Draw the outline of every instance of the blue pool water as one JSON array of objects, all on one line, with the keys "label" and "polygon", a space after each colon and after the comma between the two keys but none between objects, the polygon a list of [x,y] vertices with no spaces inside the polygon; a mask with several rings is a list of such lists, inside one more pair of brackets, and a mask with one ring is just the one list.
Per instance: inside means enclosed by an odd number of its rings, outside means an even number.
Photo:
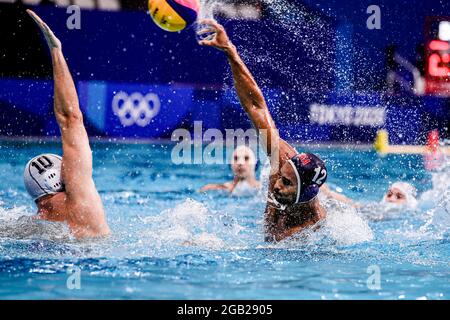
[{"label": "blue pool water", "polygon": [[[0,299],[240,299],[450,299],[450,280],[449,201],[444,192],[432,184],[432,175],[423,170],[421,156],[389,156],[381,159],[374,152],[321,147],[306,149],[316,152],[325,159],[331,172],[328,182],[343,189],[345,194],[363,203],[360,211],[329,201],[325,202],[329,215],[322,230],[303,239],[294,239],[276,244],[263,243],[262,220],[265,203],[262,195],[234,198],[219,192],[204,195],[196,192],[204,183],[224,181],[231,178],[228,165],[174,165],[170,162],[171,144],[128,144],[94,143],[94,177],[104,203],[113,234],[109,238],[97,241],[75,241],[63,225],[31,221],[29,217],[35,212],[34,205],[26,193],[22,181],[22,169],[29,158],[43,152],[61,153],[57,143],[32,144],[1,142],[0,147],[0,275]],[[413,181],[421,193],[434,188],[435,193],[415,211],[390,212],[378,204],[388,184],[397,180]],[[80,289],[70,290],[67,285],[70,270],[81,270]],[[380,270],[380,288],[367,286],[370,270]],[[385,219],[372,219],[381,214]]]}]

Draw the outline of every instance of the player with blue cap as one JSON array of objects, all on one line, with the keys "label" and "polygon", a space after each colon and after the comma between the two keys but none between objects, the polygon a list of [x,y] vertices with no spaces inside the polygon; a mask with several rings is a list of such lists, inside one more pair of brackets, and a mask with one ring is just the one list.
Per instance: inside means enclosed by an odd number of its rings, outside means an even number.
[{"label": "player with blue cap", "polygon": [[295,148],[279,137],[279,134],[261,91],[252,75],[239,55],[236,48],[229,39],[224,28],[213,20],[204,20],[199,22],[204,28],[198,32],[198,36],[209,34],[204,40],[199,41],[200,45],[210,46],[222,50],[227,56],[233,75],[235,88],[242,106],[258,131],[264,143],[263,145],[271,161],[271,172],[269,180],[269,195],[265,215],[266,241],[278,241],[291,236],[307,228],[313,228],[317,223],[325,218],[326,214],[317,197],[320,188],[325,182],[327,178],[327,170],[323,161],[315,155],[308,153],[298,153]]},{"label": "player with blue cap", "polygon": [[[296,155],[287,161],[292,167],[297,180],[297,188],[295,204],[309,202],[313,200],[317,197],[320,188],[326,180],[326,168],[324,162],[314,154],[308,153],[304,153]],[[322,173],[322,178],[319,182],[319,175]]]}]

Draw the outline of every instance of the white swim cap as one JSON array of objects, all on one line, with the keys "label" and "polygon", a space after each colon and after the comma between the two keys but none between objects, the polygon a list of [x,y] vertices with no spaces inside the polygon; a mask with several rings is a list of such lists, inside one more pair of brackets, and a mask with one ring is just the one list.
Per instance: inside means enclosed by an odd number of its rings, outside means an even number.
[{"label": "white swim cap", "polygon": [[[405,182],[400,182],[400,181],[392,184],[389,189],[395,188],[399,190],[405,195],[406,201],[406,206],[410,208],[414,208],[417,207],[417,198],[416,200],[417,194],[417,190],[414,186],[409,183]],[[387,202],[386,199],[386,194],[383,199],[383,202]]]},{"label": "white swim cap", "polygon": [[46,195],[59,193],[64,191],[64,185],[62,181],[61,170],[62,159],[60,156],[52,154],[43,154],[31,159],[27,164],[24,171],[24,183],[28,192],[35,201]]},{"label": "white swim cap", "polygon": [[391,188],[396,188],[400,190],[407,195],[411,196],[415,198],[417,195],[417,191],[415,187],[409,183],[405,182],[396,182],[391,185]]}]

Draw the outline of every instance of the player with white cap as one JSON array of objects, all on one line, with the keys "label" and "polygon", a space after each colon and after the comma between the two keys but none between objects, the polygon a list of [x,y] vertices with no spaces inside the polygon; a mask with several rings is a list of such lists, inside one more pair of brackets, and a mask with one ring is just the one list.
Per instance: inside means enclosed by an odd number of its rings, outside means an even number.
[{"label": "player with white cap", "polygon": [[61,43],[46,24],[32,10],[27,10],[28,14],[33,18],[43,33],[50,49],[53,64],[54,84],[54,111],[61,133],[62,138],[63,156],[51,154],[45,154],[35,157],[28,162],[24,171],[24,182],[27,190],[38,206],[38,219],[67,223],[75,237],[80,238],[104,236],[110,232],[106,219],[102,202],[94,183],[92,176],[92,155],[87,134],[83,122],[83,118],[79,105],[78,98],[74,83],[61,49]]},{"label": "player with white cap", "polygon": [[255,173],[257,161],[256,156],[252,149],[244,145],[240,145],[234,150],[231,161],[231,166],[234,176],[232,181],[219,184],[209,184],[201,188],[199,192],[204,192],[214,190],[224,190],[235,196],[243,196],[254,195],[256,191],[258,191],[262,184],[255,178]]},{"label": "player with white cap", "polygon": [[417,200],[417,191],[415,187],[409,183],[399,181],[392,184],[388,189],[388,190],[383,198],[382,203],[388,203],[398,205],[403,205],[407,207],[412,209],[416,208],[418,203]]}]

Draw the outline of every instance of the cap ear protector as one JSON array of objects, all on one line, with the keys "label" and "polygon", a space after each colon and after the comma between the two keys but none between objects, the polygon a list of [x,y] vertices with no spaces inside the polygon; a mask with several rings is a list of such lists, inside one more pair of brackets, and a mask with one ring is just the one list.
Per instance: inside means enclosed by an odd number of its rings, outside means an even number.
[{"label": "cap ear protector", "polygon": [[28,192],[35,201],[46,195],[59,193],[64,191],[64,184],[62,180],[61,170],[62,160],[60,156],[52,154],[43,154],[31,159],[27,164],[24,171],[24,183]]},{"label": "cap ear protector", "polygon": [[315,198],[318,195],[320,187],[327,181],[327,170],[323,161],[318,157],[313,154],[305,153],[296,155],[287,161],[292,167],[297,179],[297,191],[295,204],[309,202]]}]

